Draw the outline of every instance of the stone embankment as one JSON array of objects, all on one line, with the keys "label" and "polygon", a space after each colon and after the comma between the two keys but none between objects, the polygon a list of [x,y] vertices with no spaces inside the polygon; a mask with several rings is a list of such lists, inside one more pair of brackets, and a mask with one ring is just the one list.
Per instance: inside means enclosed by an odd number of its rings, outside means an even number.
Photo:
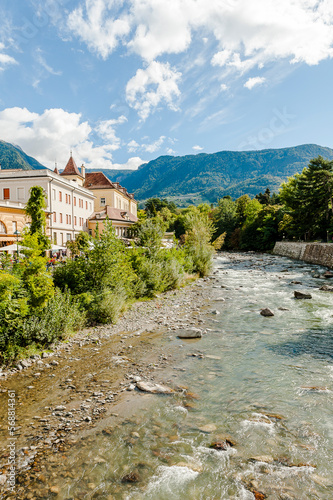
[{"label": "stone embankment", "polygon": [[276,243],[273,250],[273,254],[300,260],[308,263],[326,266],[326,267],[333,268],[333,243],[316,243],[294,242],[287,242],[283,241]]}]

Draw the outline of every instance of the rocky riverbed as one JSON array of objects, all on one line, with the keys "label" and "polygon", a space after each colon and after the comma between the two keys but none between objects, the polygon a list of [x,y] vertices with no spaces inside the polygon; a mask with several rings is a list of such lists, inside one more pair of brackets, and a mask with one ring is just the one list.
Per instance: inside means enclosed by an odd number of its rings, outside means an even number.
[{"label": "rocky riverbed", "polygon": [[[167,340],[171,341],[179,333],[189,331],[194,328],[202,335],[202,313],[209,305],[209,299],[215,278],[211,276],[191,283],[183,289],[166,293],[150,301],[135,303],[116,324],[86,329],[67,341],[42,354],[19,362],[14,369],[1,371],[0,385],[1,395],[0,415],[2,423],[0,435],[3,450],[0,467],[0,487],[6,498],[47,498],[47,494],[56,495],[58,488],[45,484],[42,464],[46,454],[63,453],[87,432],[97,428],[99,420],[109,419],[108,426],[126,417],[141,403],[136,394],[137,385],[148,392],[164,392],[155,388],[157,380],[162,383],[160,373],[172,363],[172,357]],[[15,391],[16,421],[16,482],[15,493],[5,493],[9,469],[8,465],[9,451],[6,447],[8,443],[7,414],[8,391]],[[161,349],[160,336],[164,336],[164,344]],[[181,389],[167,387],[173,392]],[[149,383],[150,389],[143,385]]]},{"label": "rocky riverbed", "polygon": [[[17,431],[15,437],[17,480],[12,498],[25,499],[175,500],[237,499],[300,500],[333,498],[331,412],[333,400],[332,292],[331,275],[324,268],[270,255],[225,253],[216,256],[214,273],[207,279],[194,282],[185,288],[133,306],[116,326],[89,329],[45,355],[1,377],[1,417],[4,423],[0,437],[4,447],[0,477],[3,489],[9,476],[12,448],[5,448],[10,438],[6,422],[7,410],[15,401]],[[3,497],[11,497],[7,490]]]}]

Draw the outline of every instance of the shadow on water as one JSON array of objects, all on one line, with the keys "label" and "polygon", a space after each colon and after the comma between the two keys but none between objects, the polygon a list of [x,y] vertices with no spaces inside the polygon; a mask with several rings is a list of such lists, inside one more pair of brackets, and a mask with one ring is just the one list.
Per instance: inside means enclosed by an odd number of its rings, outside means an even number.
[{"label": "shadow on water", "polygon": [[277,354],[285,356],[294,357],[304,355],[310,355],[316,359],[321,359],[333,363],[333,330],[325,330],[317,328],[319,329],[313,329],[303,332],[294,339],[280,344],[276,344],[267,348]]}]

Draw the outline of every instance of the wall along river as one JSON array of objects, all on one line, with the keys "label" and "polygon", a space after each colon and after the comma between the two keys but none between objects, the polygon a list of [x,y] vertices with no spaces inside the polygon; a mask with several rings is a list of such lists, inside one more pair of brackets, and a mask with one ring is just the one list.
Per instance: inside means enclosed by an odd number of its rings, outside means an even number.
[{"label": "wall along river", "polygon": [[[161,350],[172,352],[173,365],[156,375],[160,382],[187,387],[189,392],[165,395],[130,393],[133,403],[132,411],[123,422],[84,435],[63,457],[57,456],[46,462],[45,477],[59,488],[57,499],[213,500],[220,499],[264,499],[301,500],[333,498],[333,428],[332,424],[333,354],[333,293],[319,290],[320,286],[331,283],[322,277],[323,268],[274,256],[249,254],[222,254],[215,259],[214,278],[211,282],[211,298],[203,314],[204,322],[201,326],[206,332],[200,340],[181,340],[167,332],[161,339]],[[307,291],[313,296],[310,300],[294,299],[294,290]],[[259,311],[268,306],[274,313],[273,317],[262,317]]]}]

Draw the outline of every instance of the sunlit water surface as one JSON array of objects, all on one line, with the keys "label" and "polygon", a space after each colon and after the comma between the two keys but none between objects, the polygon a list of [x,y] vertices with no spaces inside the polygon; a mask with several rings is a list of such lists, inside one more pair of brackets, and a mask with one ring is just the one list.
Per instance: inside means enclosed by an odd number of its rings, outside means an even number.
[{"label": "sunlit water surface", "polygon": [[[47,464],[61,488],[60,498],[141,499],[163,500],[182,499],[253,499],[256,491],[271,499],[333,499],[332,459],[333,452],[332,395],[333,359],[332,314],[333,293],[318,290],[322,284],[329,284],[329,280],[315,278],[323,269],[279,257],[250,254],[217,257],[215,263],[216,281],[212,281],[211,301],[204,312],[206,334],[198,341],[182,341],[167,333],[163,342],[174,349],[177,370],[170,368],[167,379],[188,387],[193,394],[171,396],[141,395],[148,400],[146,407],[107,434],[84,440],[71,451],[62,463]],[[224,451],[210,448],[211,443],[228,437],[236,444]],[[312,300],[297,300],[293,298],[294,290],[311,291]],[[274,313],[274,317],[261,317],[260,310],[268,306]],[[122,478],[131,473],[135,483],[122,482]],[[188,356],[193,353],[205,356]],[[215,309],[221,314],[212,314]]]}]

